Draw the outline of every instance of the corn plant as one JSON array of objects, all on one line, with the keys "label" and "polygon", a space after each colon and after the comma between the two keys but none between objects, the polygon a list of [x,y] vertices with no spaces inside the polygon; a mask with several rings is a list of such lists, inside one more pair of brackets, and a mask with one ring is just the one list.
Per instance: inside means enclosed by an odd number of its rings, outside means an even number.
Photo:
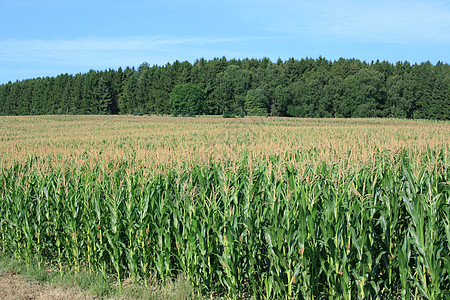
[{"label": "corn plant", "polygon": [[[386,152],[381,152],[378,164],[366,164],[343,173],[341,164],[313,163],[304,168],[280,155],[255,161],[247,159],[237,162],[211,162],[204,165],[186,163],[182,168],[168,168],[160,172],[149,173],[126,162],[108,165],[99,164],[52,169],[41,173],[32,166],[37,162],[30,160],[29,165],[17,165],[0,171],[0,251],[29,263],[35,259],[42,265],[48,263],[57,264],[61,274],[68,268],[77,272],[82,270],[99,271],[106,277],[114,274],[120,286],[126,278],[146,283],[153,277],[165,284],[182,273],[202,293],[213,293],[236,299],[253,297],[258,298],[312,299],[323,298],[364,299],[368,298],[445,299],[450,289],[450,185],[450,174],[446,152],[430,152],[424,159],[432,164],[434,169],[412,163],[409,152],[398,152],[393,164],[387,163]],[[320,150],[316,149],[310,153],[293,153],[292,160],[319,155]]]}]

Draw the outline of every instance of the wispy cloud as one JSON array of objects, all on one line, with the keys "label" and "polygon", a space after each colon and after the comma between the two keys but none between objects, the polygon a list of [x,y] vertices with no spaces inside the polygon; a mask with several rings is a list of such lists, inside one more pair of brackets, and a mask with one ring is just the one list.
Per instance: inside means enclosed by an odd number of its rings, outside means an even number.
[{"label": "wispy cloud", "polygon": [[205,37],[194,38],[140,37],[110,38],[100,38],[93,37],[89,38],[68,40],[12,40],[0,41],[0,51],[27,49],[31,49],[39,51],[48,50],[57,50],[59,51],[76,50],[147,50],[158,49],[163,46],[178,45],[195,45],[219,43],[241,42],[252,39],[256,39],[255,37],[235,38],[203,38]]},{"label": "wispy cloud", "polygon": [[88,38],[68,40],[40,40],[36,39],[28,40],[8,40],[0,41],[0,59],[4,58],[7,56],[30,52],[47,51],[88,51],[129,50],[133,51],[140,50],[159,50],[169,46],[180,45],[198,45],[224,43],[231,43],[259,39],[255,37],[217,38],[209,38],[201,37],[195,38],[139,37],[111,38],[93,38]]},{"label": "wispy cloud", "polygon": [[73,73],[84,72],[90,69],[99,69],[136,66],[146,61],[152,64],[162,65],[175,60],[193,60],[203,57],[207,58],[218,57],[225,55],[233,57],[245,56],[249,54],[238,52],[240,43],[252,42],[266,39],[262,37],[173,37],[152,36],[144,37],[102,38],[94,37],[66,40],[22,39],[8,40],[0,40],[0,63],[5,74],[12,74],[7,78],[2,79],[2,81],[13,80],[17,78],[27,78],[40,76],[55,75],[62,73]]},{"label": "wispy cloud", "polygon": [[227,44],[262,39],[257,37],[247,37],[221,38],[199,37],[188,38],[166,37],[154,36],[156,37],[135,37],[113,38],[98,38],[94,37],[88,38],[69,40],[8,40],[0,41],[0,61],[24,61],[60,63],[76,63],[82,65],[96,65],[103,62],[120,61],[132,57],[138,53],[147,53],[150,59],[152,55],[159,53],[183,51],[183,47],[200,47],[216,44]]}]

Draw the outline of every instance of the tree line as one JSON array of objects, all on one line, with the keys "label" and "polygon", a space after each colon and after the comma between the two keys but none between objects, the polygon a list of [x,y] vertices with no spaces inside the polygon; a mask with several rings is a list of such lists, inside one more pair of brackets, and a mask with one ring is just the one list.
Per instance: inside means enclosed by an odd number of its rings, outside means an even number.
[{"label": "tree line", "polygon": [[96,71],[92,70],[87,73],[74,75],[64,74],[58,76],[23,80],[0,85],[0,115],[79,114],[123,114],[194,115],[203,114],[229,117],[251,115],[305,117],[383,117],[437,119],[450,120],[450,65],[440,62],[434,65],[429,62],[414,65],[407,62],[390,63],[385,61],[367,62],[356,59],[340,59],[333,62],[321,57],[315,59],[309,58],[272,61],[268,59],[227,59],[223,57],[210,60],[199,59],[192,63],[187,61],[181,62],[177,61],[161,66],[144,63],[137,68],[131,67]]}]

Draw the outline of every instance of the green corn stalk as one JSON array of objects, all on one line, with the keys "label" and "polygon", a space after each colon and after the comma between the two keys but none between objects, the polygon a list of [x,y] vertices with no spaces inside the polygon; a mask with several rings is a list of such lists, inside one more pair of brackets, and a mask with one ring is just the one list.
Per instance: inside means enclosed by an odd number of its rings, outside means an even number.
[{"label": "green corn stalk", "polygon": [[410,286],[410,275],[409,264],[411,257],[411,252],[410,243],[408,238],[405,234],[405,236],[402,247],[397,247],[398,251],[397,253],[399,262],[399,273],[402,290],[401,291],[402,298],[407,299],[411,299]]},{"label": "green corn stalk", "polygon": [[[180,169],[144,176],[139,169],[132,173],[125,172],[130,163],[109,169],[87,167],[78,171],[66,170],[49,174],[33,172],[21,177],[17,169],[3,170],[1,176],[0,228],[2,252],[12,254],[23,260],[40,259],[44,262],[57,260],[60,267],[65,264],[77,271],[86,266],[92,271],[101,270],[105,277],[114,272],[120,281],[129,274],[134,280],[156,274],[165,283],[181,272],[202,291],[223,293],[232,298],[244,298],[250,295],[260,298],[314,299],[319,298],[443,298],[449,287],[448,271],[450,264],[448,249],[450,243],[448,170],[444,169],[435,173],[422,171],[415,175],[415,170],[403,163],[401,154],[395,167],[379,160],[379,165],[354,170],[348,177],[337,168],[324,164],[302,171],[275,157],[252,164],[195,166],[187,165]],[[308,154],[297,152],[298,159],[321,156],[317,149]],[[430,153],[430,162],[436,154]]]},{"label": "green corn stalk", "polygon": [[123,189],[121,186],[119,189],[111,192],[106,200],[107,202],[109,216],[109,220],[108,227],[105,233],[108,243],[108,248],[109,256],[117,277],[118,283],[120,290],[122,287],[122,254],[125,247],[123,240],[121,239],[122,229],[122,207],[121,209],[123,198]]},{"label": "green corn stalk", "polygon": [[138,249],[137,251],[138,245],[137,235],[138,233],[136,223],[136,206],[139,199],[139,195],[137,195],[138,189],[136,182],[140,182],[140,178],[128,178],[126,185],[126,195],[124,221],[124,228],[126,233],[127,239],[127,247],[125,248],[127,260],[128,267],[133,282],[137,282],[138,276],[138,263],[137,259]]},{"label": "green corn stalk", "polygon": [[[98,185],[94,185],[89,188],[86,185],[85,198],[91,195],[89,212],[93,228],[91,228],[92,232],[92,247],[91,247],[93,263],[97,265],[104,278],[107,279],[107,274],[109,262],[107,259],[108,255],[108,243],[106,235],[107,229],[108,219],[107,219],[109,208],[105,203],[106,200],[104,195],[103,187]],[[95,178],[91,178],[88,183],[92,184]]]},{"label": "green corn stalk", "polygon": [[64,187],[61,186],[61,182],[58,180],[58,187],[53,198],[52,204],[50,209],[52,218],[50,222],[54,224],[53,229],[54,231],[51,233],[54,239],[56,248],[56,254],[60,277],[62,278],[63,274],[63,241],[62,237],[64,228],[62,225],[63,215],[63,203],[67,192]]},{"label": "green corn stalk", "polygon": [[151,196],[143,190],[142,195],[138,204],[138,215],[136,223],[137,239],[137,254],[139,258],[140,256],[139,263],[140,267],[142,276],[144,278],[144,282],[147,287],[148,283],[149,273],[150,264],[149,259],[147,254],[149,250],[148,249],[148,245],[150,242],[150,237],[149,235],[150,231],[148,223],[149,215],[149,207],[151,199]]}]

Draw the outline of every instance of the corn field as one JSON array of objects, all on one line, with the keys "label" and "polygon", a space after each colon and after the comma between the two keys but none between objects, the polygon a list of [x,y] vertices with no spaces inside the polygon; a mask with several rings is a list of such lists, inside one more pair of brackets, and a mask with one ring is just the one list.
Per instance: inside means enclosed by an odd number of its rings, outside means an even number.
[{"label": "corn field", "polygon": [[[68,163],[70,155],[64,153],[64,158],[44,157],[30,151],[30,155],[4,162],[0,175],[0,248],[2,253],[28,263],[36,261],[40,264],[78,271],[101,272],[106,276],[114,275],[120,284],[126,279],[145,283],[155,275],[162,284],[182,274],[202,293],[232,298],[295,299],[360,299],[369,298],[396,299],[448,299],[450,288],[450,175],[448,123],[439,123],[429,131],[422,132],[431,122],[409,128],[408,133],[424,137],[423,147],[409,148],[400,146],[395,151],[369,141],[367,131],[359,137],[361,148],[327,148],[311,142],[312,148],[302,149],[287,146],[278,153],[252,153],[254,148],[242,149],[239,159],[229,156],[210,156],[209,161],[191,159],[174,166],[159,166],[156,171],[144,167],[143,160],[102,158],[94,163],[88,161]],[[6,142],[1,151],[12,155]],[[363,157],[347,160],[358,151]],[[265,136],[261,142],[272,143],[271,137]],[[200,131],[199,141],[209,141]],[[271,128],[253,129],[258,134]],[[89,152],[82,155],[93,156],[98,152]],[[341,130],[343,124],[331,124]],[[134,143],[139,144],[143,141],[135,138]],[[327,159],[320,159],[327,152]]]}]

